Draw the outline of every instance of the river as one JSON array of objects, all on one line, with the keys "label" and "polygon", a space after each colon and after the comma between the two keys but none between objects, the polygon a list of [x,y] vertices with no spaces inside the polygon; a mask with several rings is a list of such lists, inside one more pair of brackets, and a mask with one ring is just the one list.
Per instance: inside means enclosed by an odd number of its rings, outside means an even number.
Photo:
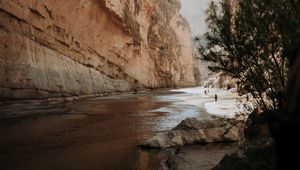
[{"label": "river", "polygon": [[[203,103],[198,105],[192,102],[199,102],[199,96],[203,98],[206,104],[212,103],[214,99],[210,96],[203,96],[203,88],[191,88],[185,91],[175,90],[171,91],[167,90],[151,92],[141,92],[137,94],[124,94],[107,97],[90,98],[66,103],[54,104],[34,102],[29,101],[7,102],[1,104],[0,113],[0,169],[7,170],[21,169],[40,170],[49,170],[70,169],[74,170],[123,169],[146,169],[163,169],[164,165],[161,160],[165,157],[165,152],[157,151],[143,151],[137,146],[142,142],[157,132],[171,129],[186,117],[196,117],[200,119],[208,119],[212,117],[204,107]],[[196,93],[189,93],[189,90],[198,92]]]}]

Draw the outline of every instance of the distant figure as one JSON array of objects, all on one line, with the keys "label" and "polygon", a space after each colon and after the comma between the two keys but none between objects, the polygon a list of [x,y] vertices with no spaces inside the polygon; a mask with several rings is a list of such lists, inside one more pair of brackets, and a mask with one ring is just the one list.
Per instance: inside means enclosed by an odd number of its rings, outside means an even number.
[{"label": "distant figure", "polygon": [[215,94],[215,102],[217,102],[217,98],[218,98],[217,94]]},{"label": "distant figure", "polygon": [[133,90],[134,95],[135,94],[136,94],[138,90],[135,88]]},{"label": "distant figure", "polygon": [[205,95],[207,95],[207,91],[206,90],[204,91]]},{"label": "distant figure", "polygon": [[247,93],[246,98],[246,100],[249,101],[249,95]]}]

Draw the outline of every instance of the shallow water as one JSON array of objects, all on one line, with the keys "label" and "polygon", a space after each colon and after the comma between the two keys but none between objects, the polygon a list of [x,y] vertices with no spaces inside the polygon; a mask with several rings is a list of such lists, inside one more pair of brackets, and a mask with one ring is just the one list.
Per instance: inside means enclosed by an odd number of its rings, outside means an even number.
[{"label": "shallow water", "polygon": [[161,162],[165,154],[158,151],[148,152],[142,151],[137,145],[145,140],[156,132],[170,129],[177,125],[184,118],[190,116],[201,118],[210,118],[210,115],[203,108],[185,104],[181,104],[177,98],[185,94],[179,93],[161,92],[157,93],[126,94],[109,97],[92,98],[63,104],[36,104],[29,102],[14,102],[0,106],[0,169],[28,169],[33,170],[72,169],[83,169],[87,170],[98,169],[163,169],[163,165]]}]

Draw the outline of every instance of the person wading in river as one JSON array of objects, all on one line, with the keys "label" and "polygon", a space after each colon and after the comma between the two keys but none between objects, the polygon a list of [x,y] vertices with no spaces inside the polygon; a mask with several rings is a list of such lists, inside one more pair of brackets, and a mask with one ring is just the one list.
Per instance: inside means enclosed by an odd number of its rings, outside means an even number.
[{"label": "person wading in river", "polygon": [[217,98],[218,98],[217,94],[215,94],[215,102],[217,102]]}]

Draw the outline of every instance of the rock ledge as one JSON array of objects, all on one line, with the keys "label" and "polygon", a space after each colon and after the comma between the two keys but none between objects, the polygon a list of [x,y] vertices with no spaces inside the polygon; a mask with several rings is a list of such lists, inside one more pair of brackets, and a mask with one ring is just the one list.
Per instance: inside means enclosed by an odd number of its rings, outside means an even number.
[{"label": "rock ledge", "polygon": [[162,132],[152,137],[143,143],[142,146],[146,147],[155,148],[166,148],[178,146],[183,146],[189,144],[203,144],[217,142],[236,142],[242,140],[244,137],[244,121],[236,120],[237,119],[218,118],[210,120],[198,120],[192,117],[184,120],[178,125],[170,131]]}]

